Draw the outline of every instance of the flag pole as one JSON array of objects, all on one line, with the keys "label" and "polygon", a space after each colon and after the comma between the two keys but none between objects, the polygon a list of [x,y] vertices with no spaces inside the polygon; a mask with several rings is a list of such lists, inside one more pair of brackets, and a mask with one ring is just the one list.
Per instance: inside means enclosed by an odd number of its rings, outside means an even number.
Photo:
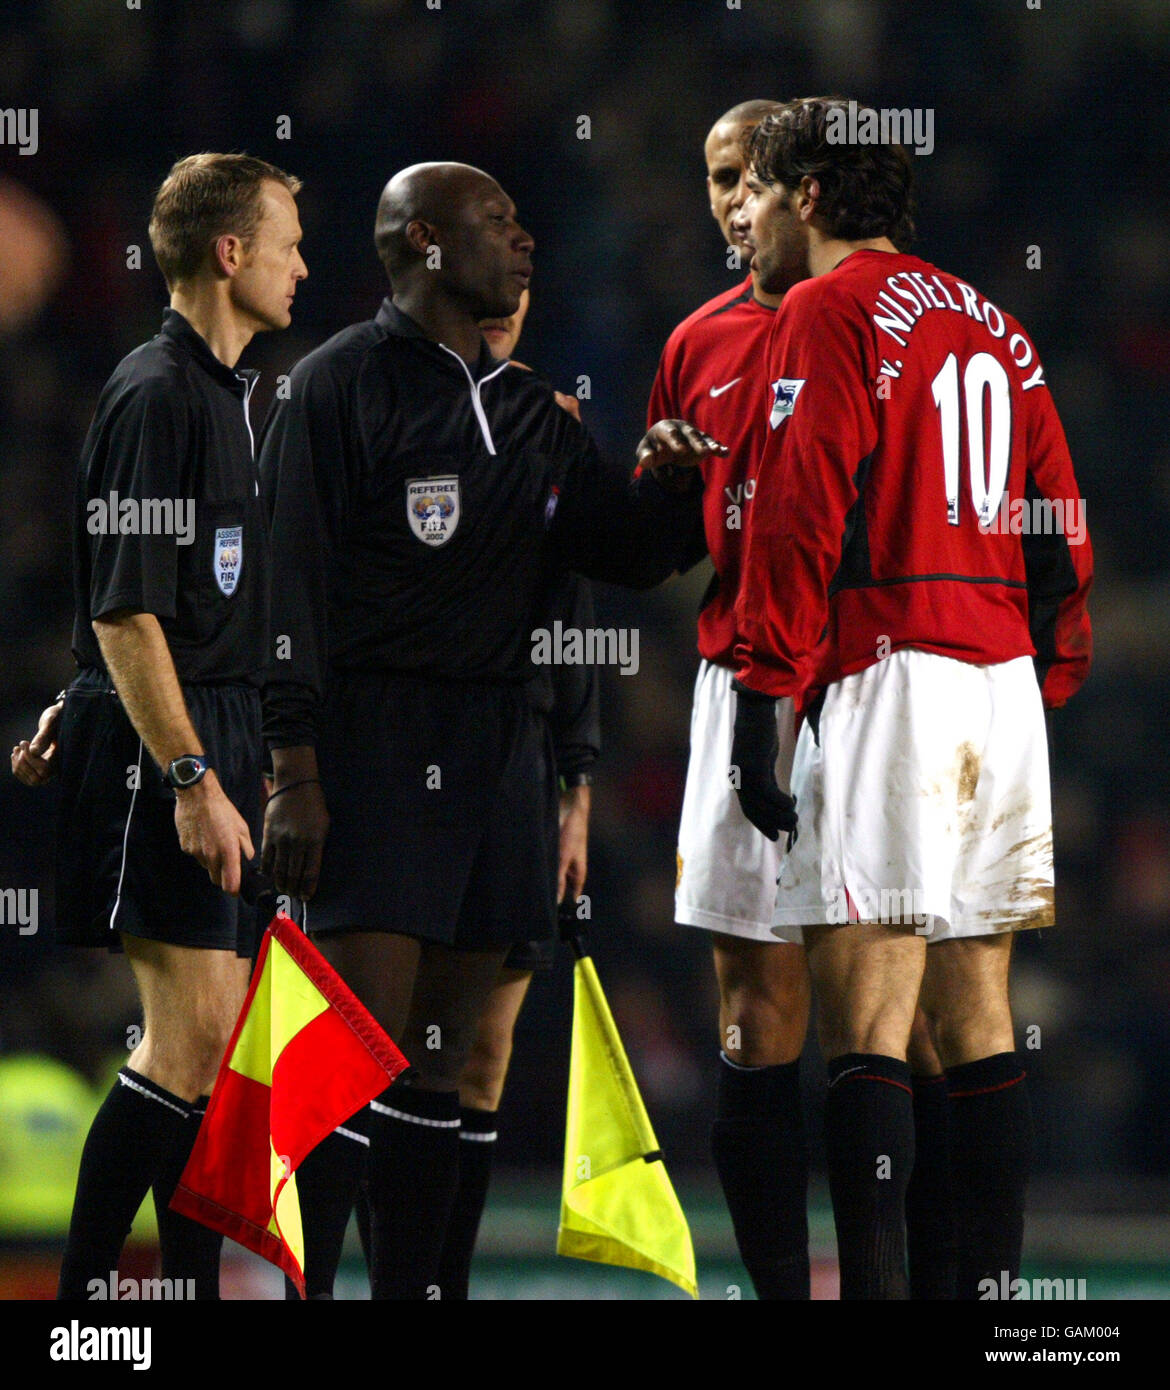
[{"label": "flag pole", "polygon": [[558,905],[559,936],[569,945],[575,961],[585,959],[589,954],[586,945],[583,931],[580,927],[574,910],[575,904],[573,899],[567,895]]}]

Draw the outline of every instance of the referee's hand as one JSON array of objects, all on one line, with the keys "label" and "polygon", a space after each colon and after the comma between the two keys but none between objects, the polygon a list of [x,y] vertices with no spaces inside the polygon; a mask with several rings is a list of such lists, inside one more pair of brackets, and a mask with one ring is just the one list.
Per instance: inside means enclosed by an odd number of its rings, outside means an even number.
[{"label": "referee's hand", "polygon": [[322,788],[317,778],[303,780],[286,778],[274,791],[265,809],[263,845],[261,859],[262,868],[273,880],[278,893],[291,895],[307,902],[315,894],[330,821]]},{"label": "referee's hand", "polygon": [[213,769],[209,769],[201,781],[193,787],[176,790],[175,822],[181,848],[195,858],[207,871],[213,883],[229,894],[238,895],[241,881],[241,860],[251,860],[255,853],[247,823],[223,790]]},{"label": "referee's hand", "polygon": [[653,473],[659,482],[675,490],[681,490],[690,485],[690,471],[711,454],[727,454],[727,447],[693,425],[683,420],[668,419],[656,422],[641,440],[636,453],[636,464]]},{"label": "referee's hand", "polygon": [[779,751],[775,709],[776,701],[771,697],[744,689],[736,684],[736,712],[731,755],[730,777],[744,815],[768,839],[776,842],[782,830],[788,833],[790,849],[796,835],[797,821],[795,798],[783,792],[776,782],[775,765]]}]

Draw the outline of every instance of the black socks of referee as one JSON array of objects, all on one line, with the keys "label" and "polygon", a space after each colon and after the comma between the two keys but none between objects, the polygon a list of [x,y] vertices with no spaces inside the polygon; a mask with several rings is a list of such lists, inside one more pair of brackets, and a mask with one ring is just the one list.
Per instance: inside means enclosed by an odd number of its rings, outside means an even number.
[{"label": "black socks of referee", "polygon": [[800,1300],[810,1298],[807,1208],[807,1164],[799,1083],[799,1063],[748,1068],[732,1062],[721,1052],[716,1115],[711,1136],[713,1157],[730,1212],[740,1254],[760,1300]]},{"label": "black socks of referee", "polygon": [[446,1300],[468,1300],[470,1268],[486,1199],[497,1142],[497,1112],[462,1107],[458,1152],[458,1186],[443,1245],[439,1278],[442,1298]]},{"label": "black socks of referee", "polygon": [[826,1156],[837,1237],[842,1300],[888,1300],[908,1298],[904,1203],[914,1159],[914,1124],[910,1068],[906,1062],[877,1054],[845,1054],[828,1063],[829,1088],[825,1112]]},{"label": "black socks of referee", "polygon": [[[148,1190],[156,1183],[167,1202],[190,1153],[199,1121],[191,1116],[192,1106],[127,1066],[123,1068],[92,1123],[83,1151],[68,1238],[59,1281],[58,1299],[87,1300],[94,1291],[90,1285],[99,1280],[110,1298],[109,1282],[137,1212]],[[172,1260],[173,1243],[164,1254],[167,1278],[196,1278],[196,1297],[218,1297],[218,1239],[209,1230],[202,1233],[215,1241],[215,1278],[209,1274],[209,1246],[186,1228],[178,1234],[180,1248],[190,1235],[198,1255],[193,1266],[182,1261],[189,1248],[173,1252],[181,1258]],[[160,1239],[168,1235],[160,1222]]]},{"label": "black socks of referee", "polygon": [[185,1294],[193,1293],[195,1300],[219,1300],[219,1276],[223,1236],[200,1223],[171,1210],[169,1206],[174,1190],[190,1156],[209,1098],[203,1095],[191,1104],[182,1141],[174,1146],[157,1174],[152,1187],[159,1237],[162,1279],[193,1282],[182,1284]]},{"label": "black socks of referee", "polygon": [[951,1106],[952,1159],[958,1263],[956,1296],[960,1299],[979,1299],[981,1281],[991,1279],[998,1290],[1004,1277],[1009,1281],[1018,1277],[1022,1248],[1025,1194],[1032,1161],[1032,1121],[1024,1069],[1016,1052],[1005,1052],[946,1070]]},{"label": "black socks of referee", "polygon": [[[366,1166],[370,1143],[368,1135],[371,1111],[364,1107],[325,1138],[305,1159],[295,1173],[304,1237],[306,1299],[323,1301],[333,1298],[335,1280],[350,1216]],[[285,1299],[296,1300],[301,1296],[286,1276]]]},{"label": "black socks of referee", "polygon": [[373,1101],[368,1188],[369,1192],[371,1256],[371,1295],[374,1300],[437,1299],[443,1296],[440,1281],[441,1255],[459,1177],[460,1113],[458,1092],[425,1091],[398,1082]]}]

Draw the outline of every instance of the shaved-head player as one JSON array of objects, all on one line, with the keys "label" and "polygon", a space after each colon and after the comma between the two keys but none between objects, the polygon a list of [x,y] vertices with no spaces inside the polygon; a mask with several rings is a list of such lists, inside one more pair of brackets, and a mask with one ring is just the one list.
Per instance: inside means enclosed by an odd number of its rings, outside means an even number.
[{"label": "shaved-head player", "polygon": [[[650,419],[676,415],[694,421],[729,445],[728,454],[704,463],[703,539],[716,571],[697,620],[700,666],[695,686],[690,758],[679,833],[675,920],[710,931],[719,993],[720,1063],[712,1149],[743,1259],[760,1299],[798,1299],[810,1296],[806,1201],[807,1172],[798,1071],[808,1023],[809,986],[804,954],[771,934],[773,905],[783,849],[765,838],[744,816],[728,777],[735,706],[731,685],[736,634],[734,609],[739,586],[745,506],[754,490],[754,470],[769,428],[765,386],[757,368],[785,288],[782,275],[765,291],[751,272],[731,289],[704,304],[674,329],[664,349],[647,408]],[[739,104],[721,116],[708,133],[704,149],[711,211],[738,263],[744,240],[731,222],[746,199],[742,137],[780,103],[756,99]],[[786,780],[794,743],[792,706],[778,701],[779,776]],[[792,266],[791,282],[808,273],[799,261]]]}]

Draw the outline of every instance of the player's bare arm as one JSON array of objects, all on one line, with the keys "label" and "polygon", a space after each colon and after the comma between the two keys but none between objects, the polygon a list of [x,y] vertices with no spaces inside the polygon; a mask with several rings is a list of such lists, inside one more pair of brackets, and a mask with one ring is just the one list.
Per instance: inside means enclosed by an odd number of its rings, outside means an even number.
[{"label": "player's bare arm", "polygon": [[45,784],[54,774],[57,765],[53,760],[57,749],[56,726],[64,702],[59,699],[43,710],[39,718],[37,731],[31,740],[22,740],[12,749],[11,764],[14,776],[26,786],[35,787]]},{"label": "player's bare arm", "polygon": [[329,828],[329,816],[319,776],[315,747],[299,746],[273,750],[273,791],[266,808],[261,866],[273,877],[278,892],[287,893],[306,901],[311,899],[316,890],[322,855]]},{"label": "player's bare arm", "polygon": [[[105,663],[128,715],[149,753],[164,771],[175,758],[204,751],[188,714],[167,642],[155,615],[122,610],[92,621]],[[222,790],[214,769],[210,769],[194,787],[177,790],[175,820],[181,848],[199,861],[217,886],[232,894],[239,892],[242,856],[249,859],[255,854],[247,824]]]}]

